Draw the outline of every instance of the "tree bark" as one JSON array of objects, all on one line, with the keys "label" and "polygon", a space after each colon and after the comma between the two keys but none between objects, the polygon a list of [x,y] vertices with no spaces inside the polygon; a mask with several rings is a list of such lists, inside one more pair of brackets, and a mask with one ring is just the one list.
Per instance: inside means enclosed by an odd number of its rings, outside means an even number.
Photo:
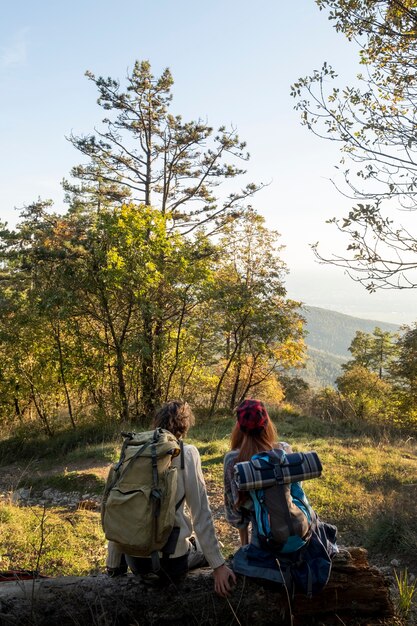
[{"label": "tree bark", "polygon": [[143,333],[142,335],[143,345],[141,357],[141,371],[143,422],[149,421],[155,412],[156,404],[156,394],[154,354],[154,338],[153,321],[151,313],[145,308],[143,312]]},{"label": "tree bark", "polygon": [[245,626],[286,626],[290,624],[297,626],[344,624],[350,626],[381,624],[393,625],[394,610],[389,595],[388,584],[379,570],[368,565],[366,551],[360,548],[342,549],[334,560],[331,578],[325,590],[311,600],[303,596],[295,596],[292,607],[292,622],[286,595],[264,587],[253,579],[238,576],[238,582],[230,597],[226,599],[215,596],[210,568],[206,568],[190,573],[184,582],[176,586],[161,587],[144,583],[132,576],[110,579],[102,575],[95,577],[69,577],[0,583],[0,624],[10,625],[33,624],[40,626],[73,626],[77,624],[93,624],[97,626],[124,626],[128,624],[184,626],[201,624],[207,626],[229,624]]},{"label": "tree bark", "polygon": [[76,425],[73,413],[71,400],[66,379],[64,363],[64,358],[62,346],[60,328],[59,319],[58,319],[55,327],[53,320],[50,321],[52,330],[55,338],[58,351],[60,372],[62,384],[64,388],[64,391],[67,403],[68,413],[70,418],[71,424],[73,429],[76,429]]}]

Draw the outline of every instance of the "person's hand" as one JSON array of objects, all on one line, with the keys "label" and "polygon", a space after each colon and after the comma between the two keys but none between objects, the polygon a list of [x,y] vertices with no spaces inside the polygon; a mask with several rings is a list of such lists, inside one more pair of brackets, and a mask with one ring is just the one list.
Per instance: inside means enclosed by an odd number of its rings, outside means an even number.
[{"label": "person's hand", "polygon": [[236,577],[233,571],[225,564],[224,564],[213,570],[215,592],[219,595],[223,597],[227,597],[230,593],[234,584],[236,584]]}]

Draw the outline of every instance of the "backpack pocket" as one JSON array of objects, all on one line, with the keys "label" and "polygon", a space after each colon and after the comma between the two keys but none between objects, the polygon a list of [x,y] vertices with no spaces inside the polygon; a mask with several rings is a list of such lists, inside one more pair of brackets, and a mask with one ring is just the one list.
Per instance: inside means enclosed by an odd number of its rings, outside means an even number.
[{"label": "backpack pocket", "polygon": [[103,516],[103,520],[106,531],[106,538],[116,542],[134,547],[136,552],[140,553],[145,556],[149,555],[152,541],[152,507],[150,503],[150,489],[140,489],[129,491],[122,491],[118,486],[109,491]]},{"label": "backpack pocket", "polygon": [[167,541],[174,525],[175,521],[176,508],[177,474],[177,469],[170,467],[160,478],[160,489],[161,497],[159,514],[157,518],[157,522],[156,541],[158,545],[157,549],[161,549]]}]

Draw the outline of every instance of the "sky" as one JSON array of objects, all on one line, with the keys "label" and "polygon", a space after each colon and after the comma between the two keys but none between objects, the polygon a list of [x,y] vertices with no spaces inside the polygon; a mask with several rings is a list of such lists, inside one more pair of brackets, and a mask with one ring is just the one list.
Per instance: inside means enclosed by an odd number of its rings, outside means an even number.
[{"label": "sky", "polygon": [[335,144],[318,139],[301,126],[290,92],[290,84],[329,61],[347,85],[358,71],[356,47],[334,31],[324,12],[320,12],[313,0],[282,2],[275,0],[213,0],[209,3],[181,0],[73,0],[69,2],[18,0],[0,0],[2,19],[0,26],[0,217],[14,226],[21,208],[39,198],[52,198],[56,210],[65,209],[60,182],[81,159],[66,137],[91,133],[104,114],[96,104],[96,87],[84,77],[85,71],[122,80],[136,60],[149,60],[156,75],[169,66],[174,78],[172,111],[186,119],[201,118],[212,126],[233,125],[248,145],[251,158],[247,166],[249,180],[267,185],[254,197],[253,204],[265,218],[268,227],[279,231],[289,272],[286,282],[288,296],[310,305],[323,307],[364,318],[410,325],[416,319],[414,291],[386,291],[370,294],[348,277],[342,269],[317,263],[309,245],[320,240],[323,250],[341,251],[348,244],[325,220],[344,215],[353,203],[338,193],[331,182],[339,156]]}]

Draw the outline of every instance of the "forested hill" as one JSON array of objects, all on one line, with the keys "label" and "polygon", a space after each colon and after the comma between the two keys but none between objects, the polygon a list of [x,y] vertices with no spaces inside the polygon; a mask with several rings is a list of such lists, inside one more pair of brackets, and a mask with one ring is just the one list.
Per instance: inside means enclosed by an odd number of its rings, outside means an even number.
[{"label": "forested hill", "polygon": [[350,354],[348,349],[355,334],[359,330],[368,333],[372,333],[376,326],[382,330],[395,333],[399,330],[399,326],[394,324],[358,318],[337,312],[317,307],[305,306],[302,311],[306,324],[307,335],[306,340],[309,358],[306,369],[301,375],[311,384],[315,386],[332,385],[339,374],[341,365],[349,359]]},{"label": "forested hill", "polygon": [[315,307],[307,306],[303,308],[303,314],[307,323],[306,327],[308,332],[306,339],[308,346],[337,355],[344,356],[350,355],[348,349],[355,334],[358,330],[368,333],[372,333],[376,326],[382,329],[381,330],[395,333],[399,330],[399,326],[394,324],[357,318],[352,316],[321,308]]}]

